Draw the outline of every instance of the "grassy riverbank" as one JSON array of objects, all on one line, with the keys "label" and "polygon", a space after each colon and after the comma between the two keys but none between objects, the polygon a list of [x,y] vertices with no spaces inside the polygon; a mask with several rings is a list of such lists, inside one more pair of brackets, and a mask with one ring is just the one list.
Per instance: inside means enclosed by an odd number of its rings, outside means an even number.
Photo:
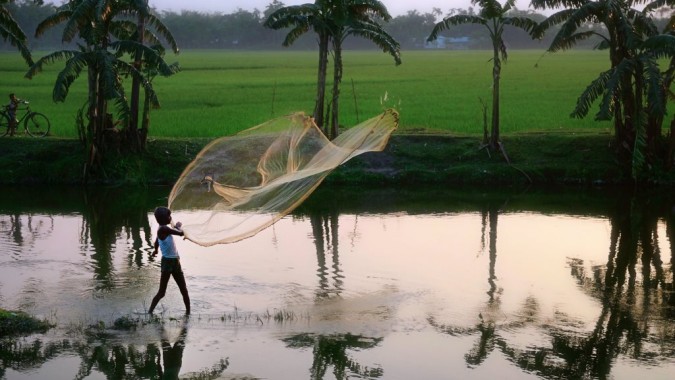
[{"label": "grassy riverbank", "polygon": [[[625,183],[627,179],[616,162],[611,148],[609,135],[600,133],[570,134],[529,134],[504,135],[503,142],[511,162],[510,166],[501,154],[490,153],[485,149],[481,149],[480,139],[474,136],[394,134],[384,152],[364,154],[341,166],[326,179],[329,184],[497,184],[514,185],[531,183],[538,184],[561,184],[600,185]],[[0,139],[0,173],[0,184],[82,184],[84,155],[82,147],[77,140],[52,138],[38,139],[20,137]],[[205,138],[193,139],[158,138],[149,140],[147,152],[136,156],[111,155],[103,169],[91,182],[101,184],[172,185],[184,168],[209,140]],[[675,185],[675,173],[656,173],[657,184]]]},{"label": "grassy riverbank", "polygon": [[[628,182],[615,161],[610,142],[611,123],[569,117],[579,94],[607,64],[606,52],[582,51],[543,56],[541,51],[513,51],[503,72],[500,115],[502,138],[512,165],[506,164],[504,156],[479,149],[483,126],[481,102],[491,97],[490,53],[485,51],[425,51],[406,52],[403,66],[394,66],[388,56],[375,51],[351,51],[346,54],[340,124],[351,127],[391,106],[400,111],[401,123],[385,152],[361,156],[342,166],[326,180],[335,183],[428,183],[513,184],[517,183],[568,184],[611,184]],[[276,51],[270,52],[188,51],[180,55],[182,71],[173,78],[158,78],[154,84],[163,106],[152,113],[151,140],[143,156],[111,156],[93,182],[108,184],[172,184],[195,155],[210,139],[233,134],[278,116],[313,108],[316,76],[315,52]],[[74,116],[86,98],[86,82],[80,81],[71,88],[67,102],[55,104],[49,99],[60,65],[52,65],[30,82],[25,81],[23,64],[17,54],[0,55],[0,69],[7,86],[31,102],[31,107],[50,116],[52,136],[43,140],[20,137],[0,139],[0,183],[82,184],[85,155],[77,139]],[[652,173],[658,184],[675,184],[675,173],[660,173],[658,168]]]}]

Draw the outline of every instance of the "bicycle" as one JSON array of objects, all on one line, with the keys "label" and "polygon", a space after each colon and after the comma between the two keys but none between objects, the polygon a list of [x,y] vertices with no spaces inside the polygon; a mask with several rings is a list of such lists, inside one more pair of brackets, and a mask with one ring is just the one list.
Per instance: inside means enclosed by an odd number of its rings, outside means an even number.
[{"label": "bicycle", "polygon": [[[31,111],[30,106],[28,106],[29,102],[25,101],[21,101],[21,104],[25,104],[26,108],[17,108],[17,114],[21,111],[25,111],[23,115],[15,124],[14,128],[16,131],[23,122],[24,131],[30,136],[35,137],[44,137],[49,133],[50,127],[50,123],[47,117],[42,113]],[[7,136],[10,132],[10,118],[6,105],[0,113],[0,137]]]}]

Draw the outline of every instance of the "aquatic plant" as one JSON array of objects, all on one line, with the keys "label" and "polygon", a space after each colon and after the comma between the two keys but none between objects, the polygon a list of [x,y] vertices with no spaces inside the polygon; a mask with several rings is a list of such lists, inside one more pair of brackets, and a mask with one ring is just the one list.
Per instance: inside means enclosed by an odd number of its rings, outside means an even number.
[{"label": "aquatic plant", "polygon": [[11,311],[0,309],[0,336],[6,336],[26,334],[37,333],[43,333],[54,326],[45,320],[41,320],[31,316],[24,312],[18,311]]}]

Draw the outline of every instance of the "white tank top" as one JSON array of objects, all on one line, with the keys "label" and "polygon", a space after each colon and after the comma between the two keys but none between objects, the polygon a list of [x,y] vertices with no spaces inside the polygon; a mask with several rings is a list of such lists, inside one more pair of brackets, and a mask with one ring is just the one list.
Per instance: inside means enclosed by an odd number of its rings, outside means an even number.
[{"label": "white tank top", "polygon": [[169,235],[163,240],[158,238],[159,246],[161,250],[163,258],[179,258],[179,255],[177,251],[173,237],[173,235]]}]

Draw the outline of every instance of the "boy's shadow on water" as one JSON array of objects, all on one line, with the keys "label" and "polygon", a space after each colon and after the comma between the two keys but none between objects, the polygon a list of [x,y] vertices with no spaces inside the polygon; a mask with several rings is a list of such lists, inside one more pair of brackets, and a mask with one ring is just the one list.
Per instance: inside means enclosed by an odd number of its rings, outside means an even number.
[{"label": "boy's shadow on water", "polygon": [[[111,347],[104,343],[93,347],[86,345],[78,348],[82,361],[76,379],[88,378],[94,369],[103,374],[108,378],[178,379],[182,367],[188,332],[188,319],[184,319],[181,323],[178,335],[175,339],[170,338],[175,334],[175,329],[170,327],[169,322],[156,322],[159,335],[159,343],[148,343],[143,351],[134,345],[115,344]],[[228,359],[222,359],[211,367],[182,375],[183,378],[215,379],[220,377],[229,365]]]},{"label": "boy's shadow on water", "polygon": [[161,345],[163,364],[162,366],[158,366],[158,373],[162,379],[177,379],[182,366],[183,354],[188,331],[187,326],[187,319],[182,325],[178,337],[172,345],[169,339],[169,332],[164,325],[162,328],[161,335]]}]

